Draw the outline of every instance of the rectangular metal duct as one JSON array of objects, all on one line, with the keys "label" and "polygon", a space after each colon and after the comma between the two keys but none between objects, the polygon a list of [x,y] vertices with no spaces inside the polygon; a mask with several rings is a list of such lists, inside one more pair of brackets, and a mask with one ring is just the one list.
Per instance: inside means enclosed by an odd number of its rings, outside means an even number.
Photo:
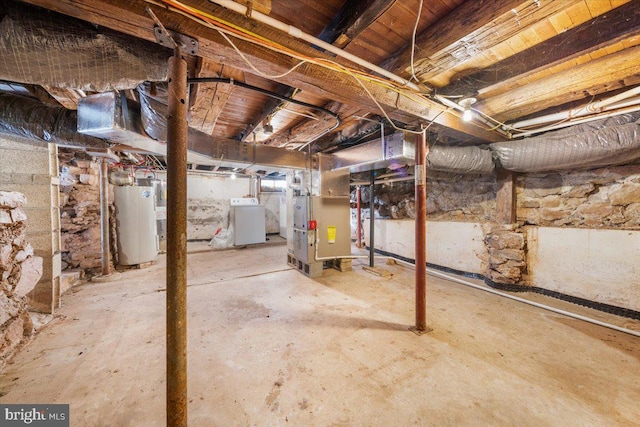
[{"label": "rectangular metal duct", "polygon": [[413,165],[415,161],[415,153],[416,135],[407,133],[396,133],[385,137],[382,143],[379,139],[334,153],[333,158],[333,170],[346,168],[352,173],[360,172],[405,165]]},{"label": "rectangular metal duct", "polygon": [[[89,96],[79,100],[78,109],[78,132],[105,139],[146,152],[166,156],[166,143],[155,140],[146,135],[143,129],[140,113],[140,106],[135,102],[119,96],[112,91]],[[240,141],[216,138],[202,132],[190,128],[188,134],[188,148],[187,161],[198,165],[217,165],[258,170],[262,167],[269,169],[304,169],[308,164],[307,153],[262,145],[247,144]]]}]

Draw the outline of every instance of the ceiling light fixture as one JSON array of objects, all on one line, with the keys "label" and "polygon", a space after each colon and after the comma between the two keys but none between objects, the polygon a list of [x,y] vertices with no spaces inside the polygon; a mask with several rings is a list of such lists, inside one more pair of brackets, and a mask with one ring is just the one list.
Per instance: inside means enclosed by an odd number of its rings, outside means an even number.
[{"label": "ceiling light fixture", "polygon": [[268,116],[268,117],[264,119],[262,123],[263,133],[269,135],[273,133],[273,126],[271,123],[272,114]]},{"label": "ceiling light fixture", "polygon": [[476,102],[476,98],[471,97],[467,98],[464,98],[457,103],[463,108],[463,113],[462,117],[463,121],[468,122],[472,120],[473,118],[473,113],[471,109],[471,105],[472,105]]},{"label": "ceiling light fixture", "polygon": [[231,179],[234,180],[236,179],[236,174],[234,173],[233,172],[230,176]]}]

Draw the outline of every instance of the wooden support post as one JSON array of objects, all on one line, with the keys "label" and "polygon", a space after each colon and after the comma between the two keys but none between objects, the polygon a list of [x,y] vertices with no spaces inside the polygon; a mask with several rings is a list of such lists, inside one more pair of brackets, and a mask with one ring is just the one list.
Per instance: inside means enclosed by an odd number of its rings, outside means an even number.
[{"label": "wooden support post", "polygon": [[187,191],[186,184],[187,176],[187,64],[181,57],[179,49],[175,50],[174,56],[169,59],[168,113],[167,122],[167,230],[166,283],[167,294],[166,305],[166,364],[167,374],[166,405],[167,427],[187,427],[187,327],[186,322],[187,286],[187,272],[186,199]]},{"label": "wooden support post", "polygon": [[108,170],[108,164],[106,158],[101,158],[100,181],[100,196],[101,230],[101,241],[102,253],[101,262],[102,276],[108,276],[111,274],[110,261],[110,250],[109,227],[109,210],[108,195],[109,191]]},{"label": "wooden support post", "polygon": [[516,215],[517,211],[516,206],[516,188],[515,181],[516,173],[499,168],[497,172],[497,186],[495,222],[502,224],[511,224],[516,222]]}]

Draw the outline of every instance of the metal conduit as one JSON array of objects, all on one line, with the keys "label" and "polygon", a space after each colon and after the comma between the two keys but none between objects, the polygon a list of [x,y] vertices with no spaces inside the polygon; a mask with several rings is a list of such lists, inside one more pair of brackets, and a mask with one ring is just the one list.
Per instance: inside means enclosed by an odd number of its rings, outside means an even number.
[{"label": "metal conduit", "polygon": [[[640,337],[640,332],[615,325],[575,313],[539,303],[515,296],[473,283],[469,281],[429,268],[424,269],[430,275],[446,280],[499,296],[526,304],[552,312],[614,330],[634,336]],[[415,268],[414,264],[388,256],[380,256],[381,259],[390,259],[399,264],[411,268]]]}]

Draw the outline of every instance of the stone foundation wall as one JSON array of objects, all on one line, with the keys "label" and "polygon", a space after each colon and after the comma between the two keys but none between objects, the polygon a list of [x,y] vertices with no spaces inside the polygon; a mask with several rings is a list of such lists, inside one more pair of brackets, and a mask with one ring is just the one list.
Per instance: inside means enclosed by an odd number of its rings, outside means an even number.
[{"label": "stone foundation wall", "polygon": [[526,273],[527,264],[526,261],[526,237],[523,229],[513,225],[505,225],[486,223],[483,228],[485,234],[484,241],[487,251],[487,268],[485,276],[494,282],[502,284],[515,284],[520,283]]},{"label": "stone foundation wall", "polygon": [[[495,176],[471,175],[452,175],[435,173],[427,179],[427,210],[428,220],[478,222],[489,221],[493,219],[496,203],[496,183]],[[398,219],[415,218],[415,187],[413,181],[404,181],[375,186],[375,205],[377,217]],[[363,208],[368,208],[369,198],[368,187],[363,187],[361,197]],[[353,208],[355,205],[355,189],[351,196]]]},{"label": "stone foundation wall", "polygon": [[567,227],[604,228],[640,230],[640,164],[633,165],[602,168],[589,171],[523,175],[517,179],[517,217],[519,222],[529,225]]},{"label": "stone foundation wall", "polygon": [[21,193],[0,191],[0,367],[4,361],[16,348],[20,343],[31,335],[33,328],[32,322],[27,310],[27,301],[25,296],[36,284],[42,275],[42,258],[33,257],[33,249],[26,239],[26,215],[23,209],[27,198]]},{"label": "stone foundation wall", "polygon": [[[89,273],[94,272],[101,268],[101,257],[102,251],[101,240],[100,197],[100,163],[83,153],[68,151],[59,153],[60,164],[67,174],[67,178],[71,179],[76,182],[69,186],[63,185],[64,180],[61,176],[60,196],[61,212],[61,231],[62,269],[81,269]],[[109,185],[109,205],[110,219],[115,217],[113,185]]]}]

